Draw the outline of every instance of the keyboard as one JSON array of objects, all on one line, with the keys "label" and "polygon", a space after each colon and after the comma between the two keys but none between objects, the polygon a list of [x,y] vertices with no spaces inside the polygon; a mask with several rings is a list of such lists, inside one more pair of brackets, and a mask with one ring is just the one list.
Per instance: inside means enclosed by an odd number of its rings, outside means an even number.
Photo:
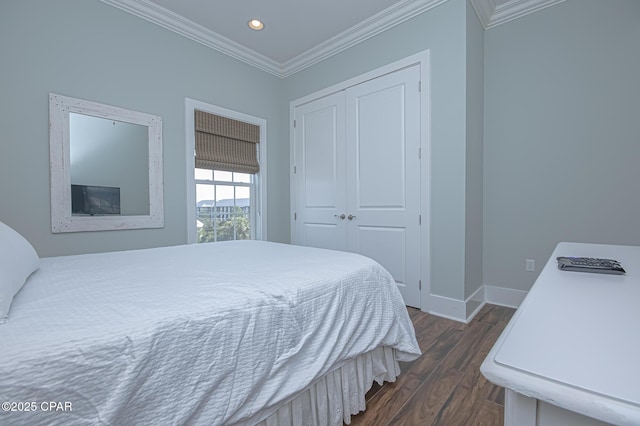
[{"label": "keyboard", "polygon": [[626,273],[626,272],[618,261],[611,259],[580,257],[557,257],[558,265],[558,269],[569,271],[586,272],[597,273],[621,275]]}]

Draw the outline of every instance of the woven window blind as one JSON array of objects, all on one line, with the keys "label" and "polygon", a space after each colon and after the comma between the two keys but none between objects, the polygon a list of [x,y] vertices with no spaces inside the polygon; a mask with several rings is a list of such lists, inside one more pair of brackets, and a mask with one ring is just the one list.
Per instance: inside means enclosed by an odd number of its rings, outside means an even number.
[{"label": "woven window blind", "polygon": [[201,168],[253,174],[260,172],[257,154],[257,146],[259,142],[260,130],[259,126],[201,111],[195,109],[195,168]]}]

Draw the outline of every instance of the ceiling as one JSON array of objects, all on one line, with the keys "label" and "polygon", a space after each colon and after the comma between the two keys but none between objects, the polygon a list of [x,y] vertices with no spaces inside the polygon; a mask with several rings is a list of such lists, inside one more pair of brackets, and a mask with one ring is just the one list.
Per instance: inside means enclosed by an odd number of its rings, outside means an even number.
[{"label": "ceiling", "polygon": [[[129,12],[280,77],[286,77],[442,3],[449,0],[273,0],[267,3],[263,0],[235,0],[226,2],[207,0],[100,0],[106,3]],[[470,0],[482,24],[486,29],[566,0]],[[251,30],[247,25],[248,21],[255,18],[260,19],[266,25],[262,31]]]}]

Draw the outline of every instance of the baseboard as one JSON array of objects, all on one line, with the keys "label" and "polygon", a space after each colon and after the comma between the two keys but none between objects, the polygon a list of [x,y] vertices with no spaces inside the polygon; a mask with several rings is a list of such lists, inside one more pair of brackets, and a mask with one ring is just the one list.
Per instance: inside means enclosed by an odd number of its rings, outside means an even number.
[{"label": "baseboard", "polygon": [[469,323],[482,308],[486,303],[513,308],[518,308],[524,299],[527,293],[526,291],[518,290],[507,288],[483,285],[464,301],[431,294],[429,297],[429,313],[435,315],[464,323]]},{"label": "baseboard", "polygon": [[469,323],[485,304],[484,286],[482,286],[464,301],[459,300],[436,295],[430,295],[429,312],[431,314],[465,323]]},{"label": "baseboard", "polygon": [[491,304],[513,308],[518,308],[526,296],[528,291],[518,290],[508,288],[491,286],[485,285],[484,287],[485,301]]},{"label": "baseboard", "polygon": [[484,286],[480,286],[465,302],[466,316],[465,322],[469,323],[482,308],[486,303],[485,293],[484,290]]},{"label": "baseboard", "polygon": [[466,323],[466,307],[465,302],[460,300],[431,294],[429,297],[429,313],[435,315],[461,322]]}]

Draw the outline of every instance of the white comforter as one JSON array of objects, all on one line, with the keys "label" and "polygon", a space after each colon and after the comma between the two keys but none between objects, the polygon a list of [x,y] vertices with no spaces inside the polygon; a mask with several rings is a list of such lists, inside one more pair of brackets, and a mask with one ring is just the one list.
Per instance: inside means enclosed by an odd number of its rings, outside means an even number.
[{"label": "white comforter", "polygon": [[371,259],[354,254],[264,242],[239,241],[41,259],[41,265],[14,300],[7,323],[0,326],[0,402],[10,401],[16,411],[0,411],[0,424],[133,424],[137,425],[192,424],[253,424],[268,415],[274,408],[350,358],[381,346],[394,347],[399,360],[414,360],[420,352],[408,314],[391,275]]}]

